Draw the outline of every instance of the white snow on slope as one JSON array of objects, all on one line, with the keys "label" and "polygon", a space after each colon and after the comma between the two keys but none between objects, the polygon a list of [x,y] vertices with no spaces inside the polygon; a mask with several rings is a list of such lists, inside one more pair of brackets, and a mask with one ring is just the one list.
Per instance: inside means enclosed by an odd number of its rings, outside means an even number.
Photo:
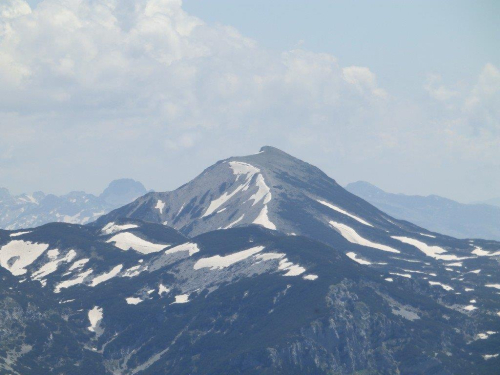
[{"label": "white snow on slope", "polygon": [[491,355],[483,355],[484,360],[489,360],[489,359],[498,357],[500,354],[493,354]]},{"label": "white snow on slope", "polygon": [[244,184],[243,184],[239,186],[231,193],[224,192],[224,194],[218,198],[212,201],[202,217],[205,217],[210,215],[226,202],[231,198],[237,193],[242,190],[245,186]]},{"label": "white snow on slope", "polygon": [[203,258],[199,260],[195,263],[194,268],[196,270],[203,268],[209,268],[212,270],[222,269],[228,267],[249,257],[263,250],[265,246],[259,246],[231,254],[226,256],[222,256],[218,255],[211,257],[207,258]]},{"label": "white snow on slope", "polygon": [[257,177],[256,181],[256,185],[258,188],[257,192],[250,197],[249,200],[254,200],[252,206],[264,199],[263,204],[268,204],[271,199],[272,198],[270,189],[265,182],[264,178],[260,173]]},{"label": "white snow on slope", "polygon": [[23,232],[18,232],[10,234],[10,237],[15,237],[22,236],[22,235],[31,233],[31,231],[21,231]]},{"label": "white snow on slope", "polygon": [[107,273],[102,274],[96,277],[92,280],[91,286],[93,287],[110,279],[118,275],[124,266],[120,264],[120,265],[115,266],[112,270]]},{"label": "white snow on slope", "polygon": [[47,254],[51,260],[51,261],[45,264],[37,271],[33,273],[32,278],[34,280],[40,280],[46,276],[56,271],[60,263],[68,263],[72,261],[76,257],[77,253],[73,250],[69,250],[64,257],[58,259],[57,257],[60,252],[56,249],[52,250],[48,250]]},{"label": "white snow on slope", "polygon": [[473,311],[477,309],[477,307],[473,305],[467,305],[469,306],[465,306],[464,309],[465,310],[469,311]]},{"label": "white snow on slope", "polygon": [[233,172],[233,174],[237,176],[236,183],[240,178],[242,176],[246,176],[245,181],[241,182],[237,188],[230,193],[226,192],[218,198],[212,201],[202,217],[209,216],[236,194],[241,191],[245,191],[249,189],[251,180],[257,173],[258,175],[256,180],[257,192],[250,197],[249,200],[253,200],[253,206],[264,198],[264,204],[267,204],[271,199],[271,195],[269,187],[266,184],[263,177],[260,173],[260,169],[246,163],[231,161],[229,165]]},{"label": "white snow on slope", "polygon": [[144,301],[140,298],[136,297],[127,297],[126,300],[127,304],[136,305]]},{"label": "white snow on slope", "polygon": [[54,290],[55,293],[60,293],[61,289],[70,287],[83,283],[84,281],[93,271],[94,270],[90,269],[78,275],[77,276],[76,278],[69,280],[64,281],[56,285],[55,289]]},{"label": "white snow on slope", "polygon": [[168,294],[170,291],[170,289],[165,286],[164,285],[160,283],[159,285],[158,292],[159,296],[162,296],[162,294]]},{"label": "white snow on slope", "polygon": [[179,252],[184,251],[188,251],[190,256],[200,251],[199,246],[195,243],[186,243],[179,245],[165,251],[165,254],[170,254]]},{"label": "white snow on slope", "polygon": [[181,295],[176,295],[175,298],[175,302],[174,300],[173,304],[180,304],[189,302],[189,294],[183,294]]},{"label": "white snow on slope", "polygon": [[484,340],[490,338],[488,337],[495,334],[498,332],[492,331],[488,331],[486,332],[477,334],[475,338],[475,340],[480,339]]},{"label": "white snow on slope", "polygon": [[158,244],[152,243],[140,238],[133,234],[128,232],[122,232],[105,241],[109,243],[113,242],[115,247],[126,251],[132,248],[132,249],[141,253],[146,254],[157,252],[162,250],[171,245],[168,244]]},{"label": "white snow on slope", "polygon": [[280,260],[278,269],[281,270],[288,271],[282,276],[298,276],[305,272],[306,270],[305,268],[299,265],[297,265],[291,262],[286,258]]},{"label": "white snow on slope", "polygon": [[500,255],[500,251],[495,252],[491,252],[483,250],[482,249],[481,247],[475,247],[475,248],[472,252],[472,254],[479,256],[496,256]]},{"label": "white snow on slope", "polygon": [[257,224],[269,229],[274,230],[276,230],[276,226],[270,220],[268,216],[268,210],[267,205],[265,205],[258,216],[252,223]]},{"label": "white snow on slope", "polygon": [[234,161],[230,161],[229,164],[233,172],[233,174],[237,176],[236,182],[237,181],[241,178],[239,177],[243,175],[247,176],[247,180],[252,178],[255,174],[260,172],[260,169],[254,166],[247,163],[240,162]]},{"label": "white snow on slope", "polygon": [[425,243],[412,238],[396,236],[391,237],[393,238],[407,244],[412,245],[421,251],[426,255],[435,259],[448,261],[457,260],[467,259],[467,257],[460,258],[454,255],[440,255],[447,252],[447,251],[442,248],[438,246],[430,246]]},{"label": "white snow on slope", "polygon": [[72,271],[79,268],[82,268],[89,260],[88,258],[84,258],[75,262],[70,266],[69,271]]},{"label": "white snow on slope", "polygon": [[255,255],[255,258],[264,261],[266,261],[274,259],[279,259],[283,258],[286,254],[282,253],[263,253]]},{"label": "white snow on slope", "polygon": [[432,235],[421,233],[419,233],[420,235],[432,238],[436,238],[437,237]]},{"label": "white snow on slope", "polygon": [[116,233],[122,231],[130,229],[138,228],[138,225],[134,224],[122,224],[124,225],[115,224],[114,222],[110,222],[103,227],[101,231],[103,234],[108,235]]},{"label": "white snow on slope", "polygon": [[127,277],[131,278],[136,276],[145,271],[148,269],[148,266],[137,265],[125,270],[121,277]]},{"label": "white snow on slope", "polygon": [[411,274],[404,274],[392,272],[388,272],[392,275],[394,275],[407,278],[411,278]]},{"label": "white snow on slope", "polygon": [[312,274],[308,274],[310,275],[306,275],[302,278],[305,280],[308,280],[313,281],[317,279],[318,277],[319,276]]},{"label": "white snow on slope", "polygon": [[373,263],[363,260],[364,259],[359,259],[357,258],[357,254],[353,252],[350,252],[346,254],[349,258],[358,263],[364,265],[370,265]]},{"label": "white snow on slope", "polygon": [[159,210],[160,214],[163,214],[163,210],[165,206],[165,204],[162,200],[158,200],[156,205],[155,208]]},{"label": "white snow on slope", "polygon": [[342,214],[352,218],[357,221],[363,224],[372,227],[374,226],[364,220],[344,210],[328,202],[321,200],[317,199],[316,201],[321,204],[326,206]]},{"label": "white snow on slope", "polygon": [[400,253],[400,251],[392,248],[388,246],[372,242],[362,237],[353,229],[344,224],[338,223],[333,221],[329,221],[330,225],[341,233],[342,236],[350,242],[363,246],[375,248],[384,251],[395,253]]},{"label": "white snow on slope", "polygon": [[500,284],[486,284],[485,287],[500,289]]},{"label": "white snow on slope", "polygon": [[30,265],[46,251],[49,246],[48,244],[27,242],[20,240],[14,240],[0,248],[0,266],[8,270],[15,276],[19,276],[24,274],[28,271],[24,268]]},{"label": "white snow on slope", "polygon": [[451,286],[434,281],[429,281],[429,284],[433,286],[436,285],[441,286],[444,290],[448,291],[453,290],[455,289],[451,287]]},{"label": "white snow on slope", "polygon": [[88,328],[88,330],[92,332],[96,332],[96,329],[99,325],[102,320],[103,316],[103,309],[97,306],[94,306],[94,308],[88,312],[88,317],[90,324]]}]

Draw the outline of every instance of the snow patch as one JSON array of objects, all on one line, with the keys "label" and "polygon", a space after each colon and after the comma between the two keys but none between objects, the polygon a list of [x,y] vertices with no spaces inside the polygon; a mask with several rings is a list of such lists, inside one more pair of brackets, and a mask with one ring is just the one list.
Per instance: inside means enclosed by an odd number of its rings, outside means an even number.
[{"label": "snow patch", "polygon": [[444,290],[448,291],[455,290],[451,286],[434,281],[428,281],[431,286],[435,286],[436,285],[441,286]]},{"label": "snow patch", "polygon": [[143,254],[148,254],[160,251],[171,245],[167,244],[158,244],[150,242],[138,237],[132,233],[126,232],[122,232],[105,241],[109,243],[114,243],[114,246],[122,250],[126,251],[132,249],[139,252]]},{"label": "snow patch", "polygon": [[88,328],[89,331],[97,333],[98,331],[99,326],[103,318],[103,311],[102,307],[94,306],[94,308],[88,312],[88,317],[90,324]]},{"label": "snow patch", "polygon": [[253,224],[257,224],[269,229],[273,230],[277,230],[275,224],[271,222],[268,216],[268,209],[266,204],[261,211],[258,216],[253,222]]},{"label": "snow patch", "polygon": [[116,224],[113,222],[111,222],[107,224],[102,228],[101,233],[105,235],[109,235],[122,231],[130,229],[138,228],[138,225],[134,224],[124,224],[122,225]]},{"label": "snow patch", "polygon": [[31,233],[33,231],[23,231],[21,232],[12,233],[11,232],[10,237],[16,237],[21,236],[25,234]]},{"label": "snow patch", "polygon": [[411,278],[411,274],[404,274],[392,272],[388,272],[392,275],[394,275],[407,278]]},{"label": "snow patch", "polygon": [[281,253],[262,253],[264,254],[259,254],[255,255],[255,258],[260,260],[265,261],[276,259],[280,259],[284,257],[287,254]]},{"label": "snow patch", "polygon": [[465,306],[463,309],[468,311],[472,311],[477,309],[477,307],[473,305],[467,305],[469,306]]},{"label": "snow patch", "polygon": [[158,295],[161,296],[163,295],[161,294],[168,294],[170,291],[170,289],[165,286],[164,285],[160,283],[158,289]]},{"label": "snow patch", "polygon": [[95,286],[108,280],[118,275],[124,266],[120,264],[120,265],[115,266],[110,272],[102,274],[96,277],[92,280],[91,287],[95,287]]},{"label": "snow patch", "polygon": [[83,283],[84,281],[93,271],[94,270],[90,269],[78,275],[77,276],[76,278],[69,280],[64,281],[56,285],[55,289],[54,290],[55,293],[60,293],[61,289],[70,287]]},{"label": "snow patch", "polygon": [[363,224],[372,227],[374,226],[364,220],[344,210],[328,202],[321,200],[316,199],[316,201],[321,204],[326,206],[342,214],[352,218],[357,221]]},{"label": "snow patch", "polygon": [[384,251],[389,252],[396,253],[400,253],[400,251],[392,248],[388,246],[372,242],[362,237],[353,229],[344,224],[338,223],[330,220],[329,224],[334,228],[338,230],[342,236],[350,242],[363,246],[370,247]]},{"label": "snow patch", "polygon": [[305,280],[309,280],[313,281],[317,279],[318,277],[319,276],[312,274],[308,274],[310,275],[306,275],[302,278]]},{"label": "snow patch", "polygon": [[161,215],[162,213],[163,215],[163,210],[165,206],[165,202],[161,201],[163,200],[158,200],[156,204],[155,209],[158,209]]},{"label": "snow patch", "polygon": [[298,276],[305,272],[306,270],[305,268],[295,264],[291,262],[286,258],[280,260],[278,270],[288,271],[282,276]]},{"label": "snow patch", "polygon": [[496,256],[500,255],[500,251],[495,252],[491,252],[483,250],[482,249],[481,247],[475,247],[475,248],[472,252],[472,254],[479,256]]},{"label": "snow patch", "polygon": [[72,261],[76,257],[77,253],[73,250],[69,250],[65,256],[61,259],[57,259],[59,252],[58,249],[50,250],[46,253],[51,261],[45,264],[37,271],[32,275],[32,280],[40,280],[46,276],[56,271],[60,263],[68,263]]},{"label": "snow patch", "polygon": [[183,294],[181,295],[176,295],[175,298],[175,302],[174,300],[173,304],[181,304],[189,302],[189,294]]},{"label": "snow patch", "polygon": [[0,248],[0,266],[8,270],[12,275],[17,276],[24,275],[27,271],[25,267],[30,265],[44,253],[50,245],[41,243],[33,243],[28,241],[18,240],[14,240]]},{"label": "snow patch", "polygon": [[127,304],[132,305],[136,305],[144,301],[140,298],[136,297],[129,297],[125,299],[127,303]]},{"label": "snow patch", "polygon": [[171,254],[183,251],[188,251],[190,256],[200,251],[199,246],[195,243],[185,243],[180,245],[179,245],[165,251],[165,254]]},{"label": "snow patch", "polygon": [[487,360],[498,357],[500,354],[494,354],[490,355],[483,355],[484,360]]},{"label": "snow patch", "polygon": [[500,284],[486,284],[485,287],[500,289]]},{"label": "snow patch", "polygon": [[69,271],[72,271],[79,268],[82,268],[89,260],[88,258],[84,258],[75,262],[70,266]]},{"label": "snow patch", "polygon": [[228,267],[249,257],[263,250],[265,246],[259,246],[231,254],[226,256],[222,256],[218,255],[211,257],[207,258],[203,258],[199,260],[195,263],[194,268],[196,270],[203,268],[209,268],[212,270],[222,269]]},{"label": "snow patch", "polygon": [[358,263],[364,265],[371,265],[372,263],[368,261],[358,258],[357,259],[357,254],[353,252],[350,252],[346,254],[349,258]]},{"label": "snow patch", "polygon": [[411,245],[415,247],[421,251],[426,255],[435,259],[440,260],[450,261],[455,260],[468,259],[465,257],[460,258],[454,255],[439,255],[448,252],[442,248],[438,246],[430,246],[425,243],[412,238],[396,236],[393,236],[392,238]]}]

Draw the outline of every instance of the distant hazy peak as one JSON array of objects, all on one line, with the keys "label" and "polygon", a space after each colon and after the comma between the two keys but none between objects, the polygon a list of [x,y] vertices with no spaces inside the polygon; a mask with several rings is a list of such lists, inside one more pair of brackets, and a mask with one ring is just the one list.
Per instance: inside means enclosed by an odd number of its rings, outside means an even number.
[{"label": "distant hazy peak", "polygon": [[0,188],[0,200],[7,199],[11,197],[11,196],[8,189],[1,187]]},{"label": "distant hazy peak", "polygon": [[125,178],[123,179],[119,179],[112,181],[99,197],[108,203],[114,206],[118,206],[126,204],[143,195],[147,193],[147,191],[143,184],[139,182],[132,179]]}]

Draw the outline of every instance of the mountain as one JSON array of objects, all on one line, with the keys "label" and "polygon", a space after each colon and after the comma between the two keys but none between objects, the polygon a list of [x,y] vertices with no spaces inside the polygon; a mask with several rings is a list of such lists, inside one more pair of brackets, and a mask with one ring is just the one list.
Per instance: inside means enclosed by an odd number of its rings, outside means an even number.
[{"label": "mountain", "polygon": [[118,207],[122,206],[131,202],[137,198],[147,193],[145,187],[139,182],[132,179],[121,179],[112,181],[99,197],[102,200],[114,207]]},{"label": "mountain", "polygon": [[492,205],[500,207],[500,197],[498,198],[492,198],[488,200],[481,202],[480,203]]},{"label": "mountain", "polygon": [[429,230],[460,238],[479,238],[500,240],[500,207],[483,204],[462,204],[449,199],[433,195],[427,197],[388,193],[367,182],[360,181],[346,185],[346,190],[362,198],[381,210],[396,218],[409,221]]},{"label": "mountain", "polygon": [[5,373],[34,374],[58,373],[89,374],[496,374],[500,365],[500,304],[500,242],[481,240],[461,240],[428,231],[410,223],[395,219],[342,188],[320,170],[275,148],[265,147],[258,154],[227,159],[214,164],[189,183],[172,192],[149,193],[87,225],[54,223],[27,230],[0,231],[1,322],[0,367]]},{"label": "mountain", "polygon": [[52,222],[62,222],[83,224],[91,222],[100,216],[114,209],[132,201],[147,192],[142,183],[129,179],[114,180],[99,197],[94,195],[76,191],[62,196],[47,195],[42,192],[12,196],[5,187],[0,189],[0,228],[11,229],[11,230],[37,226]]}]

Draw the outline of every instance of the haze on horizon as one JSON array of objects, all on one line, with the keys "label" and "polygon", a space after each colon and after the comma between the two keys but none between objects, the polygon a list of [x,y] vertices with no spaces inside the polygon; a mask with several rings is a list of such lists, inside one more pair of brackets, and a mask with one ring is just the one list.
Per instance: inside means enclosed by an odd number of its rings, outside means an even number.
[{"label": "haze on horizon", "polygon": [[216,161],[230,156],[256,153],[263,145],[272,145],[317,166],[342,185],[359,179],[368,181],[387,191],[422,195],[437,194],[464,202],[483,200],[500,195],[500,26],[498,19],[500,5],[494,1],[420,1],[400,7],[396,1],[371,2],[325,1],[311,2],[202,0],[94,0],[5,0],[0,3],[0,185],[15,193],[38,191],[60,194],[76,189],[99,194],[112,179],[130,177],[157,191],[174,190]]}]

